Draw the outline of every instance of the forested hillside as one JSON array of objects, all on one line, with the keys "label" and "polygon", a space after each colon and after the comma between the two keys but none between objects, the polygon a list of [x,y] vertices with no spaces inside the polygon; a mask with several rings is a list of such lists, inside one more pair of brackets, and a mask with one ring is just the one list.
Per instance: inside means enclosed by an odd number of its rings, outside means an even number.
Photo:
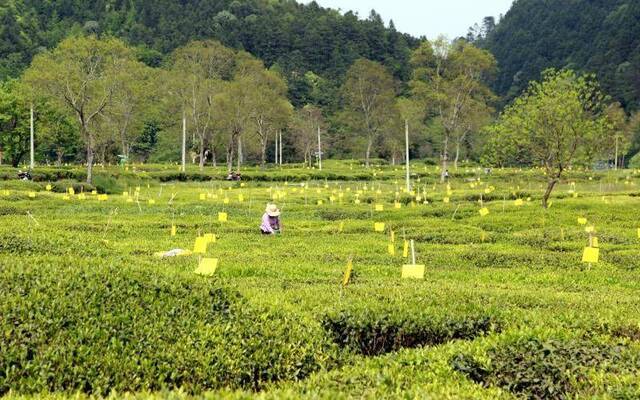
[{"label": "forested hillside", "polygon": [[542,71],[550,67],[566,67],[580,71],[597,73],[599,81],[605,90],[629,110],[637,110],[640,106],[640,2],[636,0],[516,0],[513,6],[496,27],[477,42],[494,53],[500,69],[495,85],[497,93],[506,97],[506,102],[521,93],[531,80],[539,78]]},{"label": "forested hillside", "polygon": [[[204,39],[215,39],[229,47],[246,50],[264,61],[268,68],[276,64],[288,79],[291,99],[295,105],[330,102],[326,95],[356,59],[365,58],[382,63],[389,68],[394,76],[403,81],[409,80],[409,64],[410,48],[417,48],[417,40],[384,25],[381,17],[374,13],[364,20],[349,12],[343,16],[338,11],[321,8],[315,3],[304,5],[292,0],[200,0],[186,1],[164,0],[8,0],[0,9],[0,78],[15,77],[28,66],[33,56],[45,48],[51,49],[71,32],[84,32],[113,35],[139,47],[139,57],[150,66],[158,66],[169,52],[191,40]],[[313,87],[319,81],[309,71],[333,82],[319,82],[330,86],[313,94]]]}]

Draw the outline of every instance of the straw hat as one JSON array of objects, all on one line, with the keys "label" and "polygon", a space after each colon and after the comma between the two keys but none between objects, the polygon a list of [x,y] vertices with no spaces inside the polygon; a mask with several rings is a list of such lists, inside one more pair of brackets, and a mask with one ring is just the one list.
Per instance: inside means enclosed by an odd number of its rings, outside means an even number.
[{"label": "straw hat", "polygon": [[277,217],[280,215],[280,211],[275,204],[269,204],[266,206],[266,210],[265,210],[268,215],[272,217]]}]

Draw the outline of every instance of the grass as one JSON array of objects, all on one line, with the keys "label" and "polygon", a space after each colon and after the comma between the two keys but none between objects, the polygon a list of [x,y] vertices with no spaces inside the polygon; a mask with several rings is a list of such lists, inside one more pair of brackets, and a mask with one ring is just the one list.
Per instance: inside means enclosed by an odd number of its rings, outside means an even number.
[{"label": "grass", "polygon": [[[158,397],[365,398],[637,398],[640,394],[640,278],[638,250],[639,176],[637,171],[602,172],[572,171],[555,191],[548,211],[539,206],[545,178],[539,171],[497,170],[487,176],[480,169],[464,168],[451,176],[450,189],[438,182],[435,166],[414,165],[415,196],[402,192],[404,170],[389,165],[366,170],[357,163],[331,162],[325,172],[292,166],[282,169],[247,169],[244,185],[213,179],[224,172],[207,168],[208,181],[161,179],[172,166],[105,167],[102,171],[106,202],[89,193],[84,200],[45,190],[46,184],[72,184],[77,176],[48,169],[39,182],[0,181],[0,395],[59,398],[76,394],[136,398]],[[195,275],[198,256],[158,259],[153,253],[177,248],[192,249],[197,235],[214,232],[219,240],[209,246],[207,256],[220,259],[214,278]],[[265,204],[272,199],[283,209],[284,235],[264,237],[257,231]],[[404,240],[415,240],[418,263],[427,265],[424,281],[400,279]],[[589,237],[578,217],[595,227],[600,246],[600,262],[589,266],[580,261]],[[349,286],[341,286],[345,266],[352,257],[354,272]],[[391,229],[395,232],[396,256],[387,253]],[[385,233],[374,233],[374,221],[386,223]],[[229,222],[217,222],[218,212],[228,212]],[[15,171],[3,168],[0,173],[9,178]],[[484,206],[490,210],[484,218],[478,211]],[[384,211],[375,211],[374,204],[384,204]],[[178,235],[169,235],[174,224]]]}]

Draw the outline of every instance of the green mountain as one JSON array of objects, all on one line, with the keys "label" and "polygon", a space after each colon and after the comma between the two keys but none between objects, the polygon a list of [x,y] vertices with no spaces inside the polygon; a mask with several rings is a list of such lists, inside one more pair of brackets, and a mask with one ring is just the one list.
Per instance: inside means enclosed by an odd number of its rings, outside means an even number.
[{"label": "green mountain", "polygon": [[516,0],[513,6],[498,24],[479,38],[478,43],[492,52],[498,61],[500,69],[495,88],[498,94],[505,96],[507,101],[520,93],[532,79],[538,79],[543,70],[550,67],[567,67],[582,71],[596,73],[605,91],[619,101],[629,110],[640,109],[640,0]]},{"label": "green mountain", "polygon": [[269,66],[277,65],[288,78],[292,100],[298,104],[307,102],[312,90],[308,71],[332,81],[340,80],[352,62],[361,57],[384,63],[401,82],[408,80],[410,72],[408,60],[410,49],[417,46],[417,39],[396,31],[393,25],[386,27],[381,17],[374,12],[365,20],[350,12],[342,16],[338,11],[322,8],[314,2],[304,5],[292,0],[141,0],[5,0],[0,6],[0,79],[17,76],[30,62],[33,55],[45,48],[52,48],[68,34],[85,31],[117,36],[134,45],[141,46],[140,57],[150,65],[158,65],[169,52],[193,39],[213,38],[230,47],[245,50],[262,59]]}]

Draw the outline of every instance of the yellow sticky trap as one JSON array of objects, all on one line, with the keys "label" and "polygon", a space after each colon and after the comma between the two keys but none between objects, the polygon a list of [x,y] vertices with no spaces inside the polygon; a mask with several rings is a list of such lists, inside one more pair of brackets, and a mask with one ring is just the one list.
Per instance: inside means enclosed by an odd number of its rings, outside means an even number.
[{"label": "yellow sticky trap", "polygon": [[148,202],[149,205],[153,205],[155,204],[155,200],[153,199],[149,199]]},{"label": "yellow sticky trap", "polygon": [[241,194],[239,194],[238,197],[238,201],[240,202],[244,202],[244,196]]},{"label": "yellow sticky trap", "polygon": [[585,228],[585,232],[587,233],[591,233],[595,232],[595,227],[593,226],[586,226]]},{"label": "yellow sticky trap", "polygon": [[176,226],[174,225],[172,225],[171,228],[171,236],[176,236],[177,230]]},{"label": "yellow sticky trap", "polygon": [[400,209],[401,207],[401,203],[399,202],[395,202],[394,204],[394,208],[396,209]]},{"label": "yellow sticky trap", "polygon": [[374,231],[377,232],[384,232],[385,228],[385,223],[374,223]]},{"label": "yellow sticky trap", "polygon": [[219,212],[218,215],[218,221],[221,222],[227,222],[228,220],[228,214],[225,212]]},{"label": "yellow sticky trap", "polygon": [[582,217],[581,217],[577,219],[578,224],[582,225],[586,225],[587,221],[587,219]]},{"label": "yellow sticky trap", "polygon": [[[245,187],[246,186],[245,183],[240,183],[240,187]],[[286,185],[286,182],[285,183]]]},{"label": "yellow sticky trap", "polygon": [[65,194],[64,196],[63,194],[63,200],[67,201],[70,200],[70,196],[69,196]]},{"label": "yellow sticky trap", "polygon": [[105,194],[100,194],[102,195],[98,195],[98,201],[106,201],[108,200],[108,196]]},{"label": "yellow sticky trap", "polygon": [[199,200],[203,201],[206,200],[206,194],[202,193],[200,194],[199,195]]},{"label": "yellow sticky trap", "polygon": [[359,199],[355,199],[354,202],[354,204],[360,204],[361,201]]},{"label": "yellow sticky trap", "polygon": [[68,190],[68,194],[72,196],[76,193],[75,192],[73,188],[74,187],[69,187]]},{"label": "yellow sticky trap", "polygon": [[384,205],[382,204],[376,204],[375,207],[375,211],[380,212],[380,211],[384,211]]},{"label": "yellow sticky trap", "polygon": [[425,269],[425,265],[403,265],[402,270],[401,277],[404,278],[420,279],[424,279]]},{"label": "yellow sticky trap", "polygon": [[517,199],[514,201],[514,205],[520,207],[518,206],[523,206],[524,202],[522,199]]},{"label": "yellow sticky trap", "polygon": [[639,239],[640,237],[640,228],[637,229],[637,235]]},{"label": "yellow sticky trap", "polygon": [[10,195],[10,191],[8,190],[3,190],[2,192],[4,196],[8,196]]},{"label": "yellow sticky trap", "polygon": [[210,276],[214,275],[218,265],[218,259],[214,258],[204,258],[200,260],[198,268],[194,272],[199,275]]},{"label": "yellow sticky trap", "polygon": [[592,237],[591,242],[591,247],[595,248],[599,248],[599,242],[597,237]]},{"label": "yellow sticky trap", "polygon": [[52,186],[49,184],[46,185],[46,190],[49,191],[51,191],[52,190]]},{"label": "yellow sticky trap", "polygon": [[404,258],[408,258],[409,254],[409,241],[405,240],[404,239],[403,248],[403,256]]},{"label": "yellow sticky trap", "polygon": [[342,285],[346,287],[350,282],[353,266],[352,259],[349,259],[349,260],[345,269],[344,275],[343,278]]},{"label": "yellow sticky trap", "polygon": [[79,200],[84,200],[86,199],[86,195],[84,193],[80,193],[80,195],[79,193],[77,197],[78,199]]},{"label": "yellow sticky trap", "polygon": [[598,263],[599,259],[599,250],[598,248],[590,247],[585,247],[583,253],[582,262],[587,263]]},{"label": "yellow sticky trap", "polygon": [[125,192],[122,193],[123,198],[124,197],[128,197],[129,195],[129,193],[125,191]]},{"label": "yellow sticky trap", "polygon": [[215,243],[216,241],[216,236],[212,233],[207,233],[209,234],[204,234],[203,237],[206,241],[208,243]]},{"label": "yellow sticky trap", "polygon": [[97,195],[97,193],[98,195],[97,190],[92,190],[91,193],[93,195]]},{"label": "yellow sticky trap", "polygon": [[389,243],[387,247],[388,254],[391,256],[395,256],[396,252],[396,249],[394,244],[393,243]]},{"label": "yellow sticky trap", "polygon": [[443,197],[443,201],[446,205],[447,204],[450,202],[450,198],[449,197],[445,197],[444,199]]},{"label": "yellow sticky trap", "polygon": [[343,232],[344,228],[344,223],[342,220],[339,225],[338,232],[341,233]]},{"label": "yellow sticky trap", "polygon": [[323,205],[323,201],[322,200],[318,200],[317,203],[318,206]]},{"label": "yellow sticky trap", "polygon": [[207,247],[208,243],[205,237],[198,237],[195,242],[194,247],[193,253],[200,254],[205,254],[207,250]]},{"label": "yellow sticky trap", "polygon": [[395,232],[392,230],[390,234],[390,239],[392,243],[395,243]]},{"label": "yellow sticky trap", "polygon": [[481,217],[485,217],[486,216],[490,213],[488,208],[484,207],[479,210],[479,213]]},{"label": "yellow sticky trap", "polygon": [[229,198],[225,197],[223,201],[223,204],[229,204],[230,201]]},{"label": "yellow sticky trap", "polygon": [[29,198],[35,198],[36,196],[36,192],[29,192],[28,195]]},{"label": "yellow sticky trap", "polygon": [[128,203],[132,203],[134,202],[133,198],[129,197],[126,199],[127,204]]}]

